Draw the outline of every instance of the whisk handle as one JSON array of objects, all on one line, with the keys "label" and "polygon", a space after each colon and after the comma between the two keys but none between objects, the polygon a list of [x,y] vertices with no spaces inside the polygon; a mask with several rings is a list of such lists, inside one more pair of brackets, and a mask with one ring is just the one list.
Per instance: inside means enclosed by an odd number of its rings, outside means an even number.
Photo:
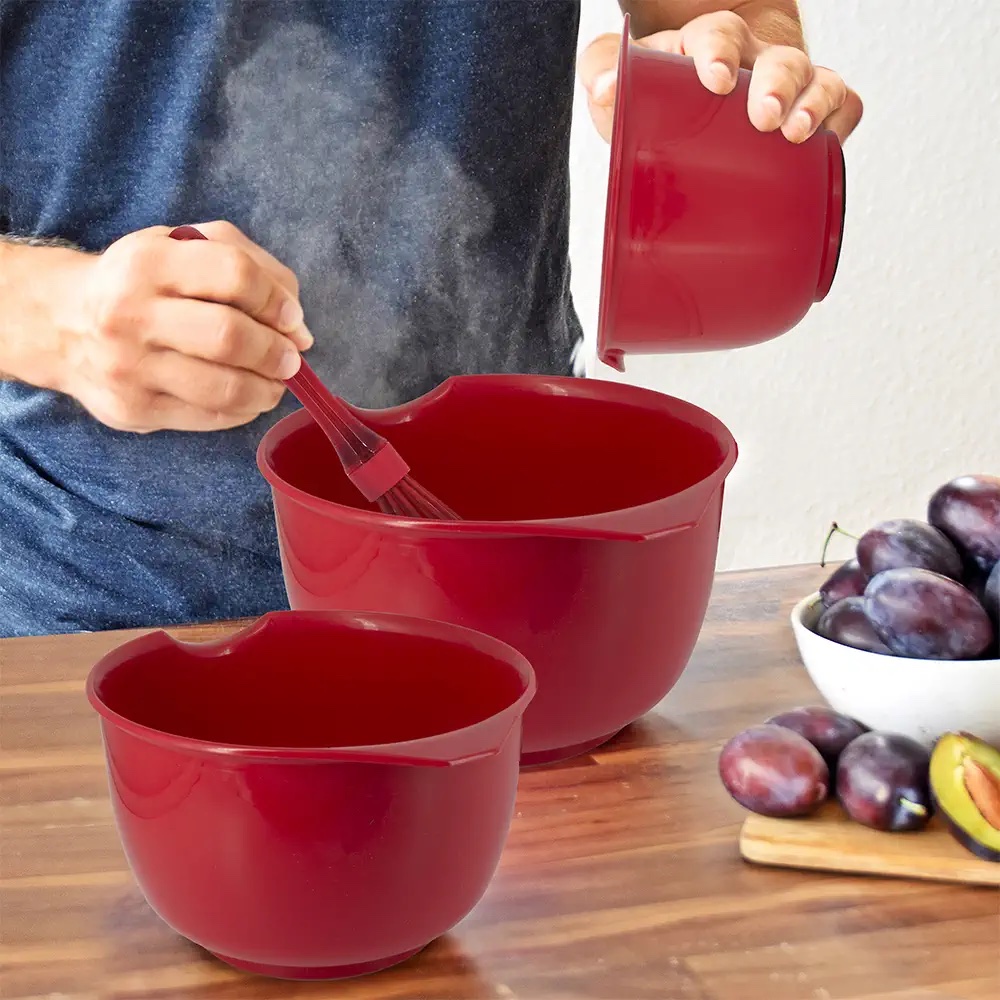
[{"label": "whisk handle", "polygon": [[410,472],[409,467],[396,450],[378,433],[358,419],[341,399],[327,390],[304,357],[298,372],[285,382],[324,432],[334,448],[347,474],[356,487],[369,502],[374,502]]}]

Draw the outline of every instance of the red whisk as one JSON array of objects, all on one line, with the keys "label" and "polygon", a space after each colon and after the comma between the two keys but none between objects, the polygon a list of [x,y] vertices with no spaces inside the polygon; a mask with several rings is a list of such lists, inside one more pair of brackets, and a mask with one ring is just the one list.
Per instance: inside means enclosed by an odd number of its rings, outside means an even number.
[{"label": "red whisk", "polygon": [[399,453],[388,441],[357,418],[342,400],[329,392],[303,357],[299,371],[285,382],[323,430],[333,446],[349,478],[367,500],[377,503],[383,512],[401,516],[445,520],[460,520],[455,512],[409,476],[409,468]]},{"label": "red whisk", "polygon": [[[340,398],[330,392],[303,357],[299,371],[285,382],[330,440],[349,478],[366,500],[376,503],[383,512],[404,517],[444,520],[460,520],[460,516],[409,476],[409,467],[398,452],[386,439],[363,423]],[[208,239],[200,231],[190,226],[181,226],[172,230],[169,235],[178,240]]]}]

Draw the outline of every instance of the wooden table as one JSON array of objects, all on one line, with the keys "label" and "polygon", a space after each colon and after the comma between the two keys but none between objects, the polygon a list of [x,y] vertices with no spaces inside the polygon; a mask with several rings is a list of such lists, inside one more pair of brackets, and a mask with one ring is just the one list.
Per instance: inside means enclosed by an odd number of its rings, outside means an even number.
[{"label": "wooden table", "polygon": [[753,867],[739,859],[736,836],[745,813],[727,797],[716,776],[717,751],[730,734],[781,709],[817,698],[799,663],[786,617],[792,604],[823,578],[817,566],[720,575],[703,635],[685,676],[659,709],[602,751],[562,766],[523,774],[517,816],[501,869],[482,904],[457,930],[409,963],[379,976],[337,984],[292,984],[245,977],[214,961],[164,927],[147,907],[128,873],[111,820],[97,723],[83,696],[83,678],[96,657],[125,638],[122,633],[0,641],[2,716],[0,771],[0,996],[7,1000],[275,1000],[286,998],[600,1000],[927,1000],[1000,998],[1000,898],[995,890],[882,878],[846,877]]}]

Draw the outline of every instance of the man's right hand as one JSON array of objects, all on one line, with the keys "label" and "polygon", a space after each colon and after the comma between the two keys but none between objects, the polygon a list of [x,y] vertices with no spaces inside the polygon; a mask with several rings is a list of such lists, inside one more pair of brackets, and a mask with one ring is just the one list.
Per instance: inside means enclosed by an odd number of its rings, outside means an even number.
[{"label": "man's right hand", "polygon": [[[63,251],[45,266],[60,269],[51,284],[58,292],[45,311],[55,337],[46,338],[58,357],[50,361],[51,377],[34,381],[73,395],[95,418],[115,429],[144,433],[158,430],[207,431],[237,427],[276,407],[284,392],[283,380],[298,371],[300,354],[314,341],[304,324],[295,275],[228,222],[198,224],[207,241],[170,240],[168,226],[143,230],[120,239],[99,256]],[[45,286],[45,275],[37,274],[40,288]],[[25,254],[40,249],[23,247]]]}]

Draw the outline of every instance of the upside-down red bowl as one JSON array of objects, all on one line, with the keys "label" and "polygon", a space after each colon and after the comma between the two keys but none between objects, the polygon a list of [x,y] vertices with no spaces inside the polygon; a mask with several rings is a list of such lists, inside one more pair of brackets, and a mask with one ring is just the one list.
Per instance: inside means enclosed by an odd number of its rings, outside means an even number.
[{"label": "upside-down red bowl", "polygon": [[598,336],[598,355],[608,365],[623,371],[625,356],[739,348],[770,340],[796,326],[813,304],[825,298],[834,282],[842,244],[846,198],[844,157],[837,134],[821,128],[802,144],[791,143],[779,131],[760,133],[750,121],[747,106],[751,72],[740,69],[738,83],[730,95],[713,95],[699,80],[692,59],[630,43],[627,18],[619,58],[606,212]]}]

